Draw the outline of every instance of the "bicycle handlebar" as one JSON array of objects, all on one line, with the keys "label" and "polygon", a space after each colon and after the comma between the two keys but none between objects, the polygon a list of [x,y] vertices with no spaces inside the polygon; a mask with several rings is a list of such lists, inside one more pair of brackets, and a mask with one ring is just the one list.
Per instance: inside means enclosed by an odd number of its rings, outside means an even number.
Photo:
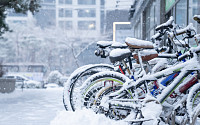
[{"label": "bicycle handlebar", "polygon": [[193,53],[197,53],[196,54],[200,53],[200,46],[196,47],[194,47],[190,49],[191,50],[178,57],[179,62],[180,61],[188,57],[193,57]]},{"label": "bicycle handlebar", "polygon": [[173,28],[173,25],[171,24],[169,25],[164,26],[166,25],[160,25],[158,28],[157,26],[155,30],[157,31],[167,29],[165,30],[170,30],[168,29]]},{"label": "bicycle handlebar", "polygon": [[161,30],[172,28],[173,28],[173,25],[172,24],[174,20],[172,16],[171,16],[169,20],[166,22],[162,24],[157,26],[155,29],[156,31]]},{"label": "bicycle handlebar", "polygon": [[178,61],[180,61],[190,56],[191,54],[189,51],[187,52],[182,55],[178,57]]},{"label": "bicycle handlebar", "polygon": [[191,22],[188,26],[182,29],[176,30],[175,36],[176,34],[177,36],[182,34],[187,33],[192,31],[196,31],[196,29],[194,28],[192,23]]},{"label": "bicycle handlebar", "polygon": [[177,57],[177,55],[175,54],[158,54],[158,58],[172,58],[176,59]]},{"label": "bicycle handlebar", "polygon": [[198,21],[196,22],[200,24],[200,15],[194,15],[193,19],[196,21]]}]

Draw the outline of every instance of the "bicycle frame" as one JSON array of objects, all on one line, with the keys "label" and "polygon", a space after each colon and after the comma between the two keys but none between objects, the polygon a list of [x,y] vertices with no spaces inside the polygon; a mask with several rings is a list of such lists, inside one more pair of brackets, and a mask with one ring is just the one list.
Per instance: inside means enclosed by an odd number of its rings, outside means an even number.
[{"label": "bicycle frame", "polygon": [[[189,60],[184,63],[179,64],[175,66],[164,70],[151,75],[147,75],[137,80],[136,82],[132,81],[131,82],[129,81],[125,83],[121,89],[117,91],[112,93],[109,95],[110,99],[117,99],[120,92],[126,91],[129,93],[130,91],[135,89],[143,85],[145,85],[146,81],[154,81],[164,76],[167,76],[172,74],[175,72],[181,71],[180,73],[174,80],[171,84],[164,89],[160,95],[158,95],[157,99],[162,105],[164,101],[165,101],[167,97],[169,97],[172,93],[182,82],[186,77],[187,76],[192,73],[192,72],[200,69],[200,67],[199,63],[197,59],[197,54],[196,57],[195,55],[195,53],[193,58]],[[146,87],[145,86],[146,92],[148,92],[148,88]]]}]

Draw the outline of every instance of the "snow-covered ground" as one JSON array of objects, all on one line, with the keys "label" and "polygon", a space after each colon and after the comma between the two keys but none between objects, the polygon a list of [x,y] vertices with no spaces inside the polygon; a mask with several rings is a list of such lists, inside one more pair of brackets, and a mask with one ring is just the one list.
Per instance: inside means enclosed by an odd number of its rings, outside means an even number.
[{"label": "snow-covered ground", "polygon": [[13,93],[9,94],[1,94],[0,92],[0,125],[49,125],[50,123],[56,116],[59,111],[63,111],[65,110],[62,102],[62,97],[63,89],[24,89],[24,91],[19,90],[15,90]]},{"label": "snow-covered ground", "polygon": [[63,105],[62,100],[63,89],[26,89],[22,92],[21,90],[15,90],[13,93],[9,94],[1,94],[0,92],[0,125],[95,125],[119,125],[117,124],[123,125],[127,125],[127,123],[118,121],[111,120],[105,117],[104,115],[96,114],[92,111],[87,109],[80,110],[75,112],[67,111],[65,110]]},{"label": "snow-covered ground", "polygon": [[[91,110],[86,109],[78,110],[74,112],[65,110],[63,105],[62,100],[63,89],[26,89],[22,92],[21,90],[15,90],[13,93],[9,94],[1,94],[0,92],[0,125],[128,125],[128,123],[124,121],[115,121],[108,118],[101,114],[96,114]],[[144,122],[144,125],[147,125],[154,124],[155,121],[152,121],[148,122]],[[146,115],[153,114],[151,110],[148,110]],[[165,125],[164,123],[160,123],[160,125]],[[152,106],[150,105],[150,109],[152,109]]]},{"label": "snow-covered ground", "polygon": [[63,111],[59,112],[57,116],[52,120],[50,125],[128,125],[127,122],[121,121],[115,121],[110,119],[106,117],[102,114],[95,114],[92,110],[84,109],[83,110],[79,110],[74,112],[70,111]]},{"label": "snow-covered ground", "polygon": [[65,110],[62,101],[62,97],[63,89],[24,89],[24,91],[20,90],[15,90],[13,93],[9,94],[0,94],[0,125],[120,125],[128,125],[128,123],[124,121],[115,121],[108,118],[105,115],[101,114],[95,114],[92,110],[86,109],[78,110],[74,112]]}]

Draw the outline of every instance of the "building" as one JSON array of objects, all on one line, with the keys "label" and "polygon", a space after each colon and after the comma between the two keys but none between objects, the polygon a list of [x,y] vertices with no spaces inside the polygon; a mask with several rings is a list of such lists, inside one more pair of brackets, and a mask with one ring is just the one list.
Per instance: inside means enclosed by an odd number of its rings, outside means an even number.
[{"label": "building", "polygon": [[6,21],[8,24],[13,23],[11,24],[15,23],[14,24],[16,23],[26,25],[29,19],[31,19],[33,17],[35,18],[36,24],[42,28],[55,27],[56,21],[56,15],[55,0],[43,0],[41,3],[41,7],[38,13],[37,11],[33,16],[30,11],[26,14],[12,12],[15,10],[11,9],[7,11],[8,14],[6,18]]},{"label": "building", "polygon": [[180,27],[184,27],[188,25],[189,23],[193,23],[196,28],[198,33],[200,33],[200,29],[199,24],[193,21],[193,16],[196,14],[200,14],[200,1],[198,0],[135,0],[134,4],[132,5],[135,10],[135,11],[131,20],[132,28],[134,31],[134,37],[141,39],[143,39],[150,40],[151,36],[155,34],[155,27],[160,24],[163,23],[168,20],[170,16],[173,16],[175,20],[175,23],[179,25]]},{"label": "building", "polygon": [[81,41],[88,39],[92,39],[100,37],[101,28],[100,23],[100,19],[101,15],[100,13],[101,5],[101,1],[99,0],[56,0],[56,26],[61,28],[66,31],[66,34],[69,38]]},{"label": "building", "polygon": [[7,11],[7,15],[6,20],[7,23],[9,24],[13,23],[11,24],[15,23],[24,24],[26,25],[29,18],[31,16],[30,13],[26,14],[18,13],[12,12],[15,11],[11,9]]},{"label": "building", "polygon": [[40,8],[39,12],[35,13],[36,23],[36,24],[42,28],[55,27],[56,25],[56,0],[43,0],[41,4],[41,8]]},{"label": "building", "polygon": [[[126,23],[130,21],[129,18],[129,10],[131,6],[134,3],[130,0],[105,0],[104,17],[104,29],[102,33],[102,35],[104,35],[106,36],[106,40],[111,40],[109,41],[115,40],[113,41],[123,42],[124,37],[131,36],[130,34],[133,34],[131,30],[131,28],[129,24],[126,24]],[[115,26],[115,28],[112,27]],[[124,22],[125,24],[123,24]]]}]

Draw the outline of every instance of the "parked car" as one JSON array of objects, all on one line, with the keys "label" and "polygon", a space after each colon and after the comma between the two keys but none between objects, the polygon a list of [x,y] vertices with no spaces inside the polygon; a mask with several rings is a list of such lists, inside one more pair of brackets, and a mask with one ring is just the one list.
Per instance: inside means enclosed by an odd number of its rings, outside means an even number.
[{"label": "parked car", "polygon": [[41,82],[36,81],[32,80],[29,79],[21,75],[7,75],[3,77],[7,78],[11,78],[16,79],[16,88],[41,88],[42,86]]},{"label": "parked car", "polygon": [[58,86],[60,85],[53,83],[48,83],[50,84],[46,84],[44,87],[44,88],[49,89],[62,88]]}]

